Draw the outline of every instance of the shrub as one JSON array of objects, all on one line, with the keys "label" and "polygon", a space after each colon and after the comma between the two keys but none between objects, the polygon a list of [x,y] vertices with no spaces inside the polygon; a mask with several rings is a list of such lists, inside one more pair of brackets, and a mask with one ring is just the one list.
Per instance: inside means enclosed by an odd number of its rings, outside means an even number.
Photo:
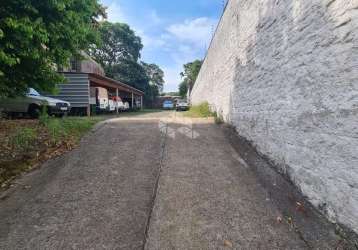
[{"label": "shrub", "polygon": [[194,117],[215,117],[215,113],[210,110],[210,106],[208,102],[204,102],[198,105],[192,106],[188,112],[186,114],[187,116]]}]

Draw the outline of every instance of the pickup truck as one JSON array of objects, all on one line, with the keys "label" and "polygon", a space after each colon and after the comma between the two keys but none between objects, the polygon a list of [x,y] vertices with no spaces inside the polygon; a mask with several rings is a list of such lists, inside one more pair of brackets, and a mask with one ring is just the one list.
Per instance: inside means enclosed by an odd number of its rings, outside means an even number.
[{"label": "pickup truck", "polygon": [[24,97],[20,97],[12,98],[0,99],[0,111],[7,114],[15,114],[19,113],[28,114],[33,118],[37,118],[40,114],[43,107],[45,107],[49,115],[55,115],[61,117],[70,112],[71,106],[69,102],[64,101],[40,95],[34,88],[30,88]]}]

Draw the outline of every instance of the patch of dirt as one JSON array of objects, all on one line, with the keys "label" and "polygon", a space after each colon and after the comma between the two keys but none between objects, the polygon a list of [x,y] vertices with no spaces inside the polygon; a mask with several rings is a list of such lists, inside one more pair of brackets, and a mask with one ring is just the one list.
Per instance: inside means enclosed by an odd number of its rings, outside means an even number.
[{"label": "patch of dirt", "polygon": [[[76,144],[75,140],[70,140],[55,142],[52,140],[46,128],[40,124],[38,120],[22,119],[10,120],[0,119],[0,191],[9,187],[14,179],[23,173],[33,170],[49,159],[53,158],[71,150]],[[31,142],[31,145],[25,146],[20,144],[14,145],[10,139],[19,132],[25,129],[30,129],[34,131],[35,137]]]}]

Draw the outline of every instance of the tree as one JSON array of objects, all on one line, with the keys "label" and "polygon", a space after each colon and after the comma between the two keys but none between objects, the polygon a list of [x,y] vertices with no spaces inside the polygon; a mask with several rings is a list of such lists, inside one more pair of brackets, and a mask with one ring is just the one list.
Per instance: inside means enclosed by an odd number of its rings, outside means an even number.
[{"label": "tree", "polygon": [[140,90],[145,91],[147,87],[148,84],[149,86],[149,79],[143,66],[137,62],[132,60],[122,60],[122,61],[107,68],[107,75],[110,77],[134,87]]},{"label": "tree", "polygon": [[92,46],[89,50],[89,54],[95,58],[104,68],[107,76],[111,77],[145,92],[145,101],[148,103],[152,103],[156,96],[162,91],[164,82],[164,72],[155,64],[148,64],[144,62],[139,62],[141,54],[140,53],[143,47],[140,37],[135,35],[135,33],[127,24],[103,22],[100,26],[100,31],[102,42],[98,45]]},{"label": "tree", "polygon": [[188,90],[188,83],[186,81],[182,81],[179,86],[179,94],[182,98],[186,97]]},{"label": "tree", "polygon": [[183,82],[179,85],[179,92],[182,97],[184,97],[187,95],[188,89],[192,89],[194,85],[200,71],[203,61],[199,60],[194,60],[196,61],[190,62],[188,63],[183,66],[184,67],[184,71],[180,73],[181,77],[183,78]]},{"label": "tree", "polygon": [[96,30],[98,24],[96,20],[101,16],[105,16],[105,9],[99,4],[97,0],[83,0],[79,1],[73,0],[41,1],[35,0],[3,0],[0,6],[0,95],[5,96],[15,96],[24,94],[29,86],[40,90],[51,91],[54,89],[57,83],[64,81],[63,77],[57,74],[55,65],[62,66],[67,65],[70,57],[74,55],[79,55],[79,52],[88,48],[90,44],[97,43],[99,37]]},{"label": "tree", "polygon": [[134,31],[126,24],[122,23],[111,23],[106,21],[101,23],[99,28],[101,39],[101,43],[97,45],[96,44],[90,48],[89,53],[98,62],[107,70],[110,70],[111,67],[124,61],[132,61],[137,62],[140,57],[140,52],[143,47],[140,37],[136,36]]},{"label": "tree", "polygon": [[126,24],[122,23],[111,23],[106,21],[101,23],[99,29],[101,40],[101,44],[95,44],[89,49],[88,53],[98,62],[102,65],[107,76],[125,83],[141,90],[146,91],[149,80],[143,67],[138,61],[140,57],[140,52],[143,47],[140,37],[136,36],[134,31]]},{"label": "tree", "polygon": [[140,62],[145,71],[149,81],[149,83],[146,89],[145,94],[145,99],[147,104],[152,105],[156,97],[163,91],[164,79],[164,73],[163,71],[158,65],[154,64],[148,64],[144,62]]},{"label": "tree", "polygon": [[164,81],[164,73],[163,71],[158,65],[154,64],[148,64],[144,62],[141,62],[141,63],[144,68],[149,79],[149,84],[157,87],[159,92],[161,92],[163,91]]}]

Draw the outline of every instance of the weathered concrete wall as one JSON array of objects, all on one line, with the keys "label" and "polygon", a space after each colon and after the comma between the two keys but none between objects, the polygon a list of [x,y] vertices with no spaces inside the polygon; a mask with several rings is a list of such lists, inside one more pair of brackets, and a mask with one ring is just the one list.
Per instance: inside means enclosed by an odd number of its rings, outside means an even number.
[{"label": "weathered concrete wall", "polygon": [[235,126],[239,134],[252,142],[261,153],[272,159],[282,172],[286,173],[315,206],[327,215],[332,221],[341,223],[358,232],[358,0],[230,0],[214,37],[191,97],[193,104],[208,101],[225,120]]}]

